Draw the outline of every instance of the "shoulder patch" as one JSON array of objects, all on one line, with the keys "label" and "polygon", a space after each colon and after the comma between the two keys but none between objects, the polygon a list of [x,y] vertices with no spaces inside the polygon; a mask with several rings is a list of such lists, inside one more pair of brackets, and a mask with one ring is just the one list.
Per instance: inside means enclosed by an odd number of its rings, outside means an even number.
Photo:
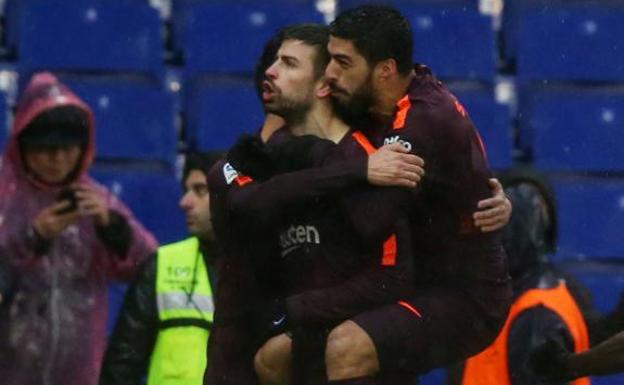
[{"label": "shoulder patch", "polygon": [[223,172],[225,180],[228,185],[232,183],[235,179],[239,177],[239,173],[232,167],[230,163],[225,163],[223,167]]}]

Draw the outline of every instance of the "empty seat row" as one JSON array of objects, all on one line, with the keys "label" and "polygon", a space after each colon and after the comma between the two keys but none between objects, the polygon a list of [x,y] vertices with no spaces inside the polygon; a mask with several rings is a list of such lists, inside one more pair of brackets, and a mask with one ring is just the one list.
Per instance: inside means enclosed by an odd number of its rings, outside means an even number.
[{"label": "empty seat row", "polygon": [[[17,49],[19,70],[26,72],[43,68],[98,71],[120,71],[142,73],[157,76],[162,75],[165,53],[164,26],[156,10],[145,1],[134,0],[82,0],[72,3],[61,0],[9,0],[7,4],[7,42]],[[505,3],[503,30],[504,53],[508,60],[516,61],[519,78],[530,80],[555,80],[624,81],[624,53],[618,46],[617,36],[622,35],[624,26],[619,22],[624,14],[622,1],[606,0],[599,2],[551,0],[512,0]],[[173,48],[182,53],[187,75],[191,77],[199,73],[250,73],[264,44],[278,29],[290,24],[305,22],[324,22],[313,1],[298,1],[276,0],[267,2],[178,0],[173,2],[172,21]],[[381,2],[396,6],[412,23],[415,45],[414,60],[428,64],[444,79],[468,79],[491,82],[497,72],[497,39],[492,16],[481,14],[475,2],[455,0],[433,1],[386,0]],[[361,0],[339,2],[345,9],[365,2]]]},{"label": "empty seat row", "polygon": [[624,139],[622,127],[624,123],[624,86],[588,87],[552,86],[528,88],[520,95],[519,114],[519,132],[520,146],[533,152],[533,160],[537,168],[550,171],[624,171],[624,152],[620,150]]},{"label": "empty seat row", "polygon": [[[152,83],[134,79],[69,76],[63,76],[63,80],[92,106],[96,116],[98,157],[102,159],[139,159],[162,162],[170,165],[174,163],[179,140],[186,142],[192,149],[227,149],[242,132],[253,133],[261,126],[264,116],[261,105],[251,81],[226,78],[203,78],[182,93],[180,106],[176,105],[177,96]],[[531,151],[535,167],[548,172],[624,172],[624,154],[618,145],[624,142],[624,133],[621,129],[624,116],[624,87],[535,87],[522,92],[519,105],[518,138],[520,148]],[[450,87],[465,106],[485,142],[491,166],[497,170],[513,166],[514,136],[509,107],[497,102],[490,87],[468,83],[450,83]],[[4,112],[0,118],[0,145],[4,144],[8,132],[5,97],[0,93],[0,103]],[[180,132],[176,121],[180,113],[184,118],[184,136]]]},{"label": "empty seat row", "polygon": [[618,37],[622,34],[624,26],[619,22],[624,16],[624,3],[619,0],[586,1],[582,0],[506,0],[503,13],[502,34],[502,43],[503,53],[506,59],[517,63],[517,73],[521,78],[531,81],[543,80],[586,81],[624,81],[623,70],[624,54],[619,47]]},{"label": "empty seat row", "polygon": [[624,226],[624,178],[606,178],[571,176],[561,176],[553,179],[553,184],[558,205],[559,227],[559,246],[555,257],[555,261],[598,259],[622,259],[624,255],[624,242],[621,230]]}]

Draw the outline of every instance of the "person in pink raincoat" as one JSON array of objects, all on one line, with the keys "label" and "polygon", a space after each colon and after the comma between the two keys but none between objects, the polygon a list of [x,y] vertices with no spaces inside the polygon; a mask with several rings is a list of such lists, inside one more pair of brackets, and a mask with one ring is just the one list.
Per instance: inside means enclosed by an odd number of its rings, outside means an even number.
[{"label": "person in pink raincoat", "polygon": [[90,108],[50,73],[40,73],[33,76],[19,102],[10,138],[0,166],[0,261],[11,267],[13,286],[10,302],[2,304],[0,311],[0,384],[23,385],[96,385],[106,342],[107,300],[107,285],[111,280],[131,278],[138,264],[156,250],[157,243],[152,234],[139,223],[125,205],[87,174],[95,153],[94,117]]}]

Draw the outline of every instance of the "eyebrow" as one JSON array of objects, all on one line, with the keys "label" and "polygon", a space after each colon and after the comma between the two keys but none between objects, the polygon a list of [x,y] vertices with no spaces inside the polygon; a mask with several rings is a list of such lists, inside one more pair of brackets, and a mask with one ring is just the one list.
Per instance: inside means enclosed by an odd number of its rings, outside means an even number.
[{"label": "eyebrow", "polygon": [[289,60],[295,62],[297,64],[299,64],[299,60],[296,57],[288,55],[281,55],[281,59],[284,61]]},{"label": "eyebrow", "polygon": [[331,55],[334,59],[339,60],[343,60],[345,61],[352,62],[352,58],[349,56],[345,54],[333,54],[335,55]]}]

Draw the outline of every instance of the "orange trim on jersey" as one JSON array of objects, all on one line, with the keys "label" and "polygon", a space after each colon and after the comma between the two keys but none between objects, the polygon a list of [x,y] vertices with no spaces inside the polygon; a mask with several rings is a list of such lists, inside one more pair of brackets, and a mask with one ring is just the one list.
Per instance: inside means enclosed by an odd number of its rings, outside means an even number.
[{"label": "orange trim on jersey", "polygon": [[[461,385],[511,385],[508,357],[508,342],[511,326],[517,317],[525,311],[534,307],[543,306],[556,313],[564,322],[574,341],[574,352],[578,353],[589,349],[590,344],[587,326],[581,311],[563,281],[557,287],[548,289],[532,289],[525,292],[513,303],[505,324],[496,340],[486,349],[477,355],[472,357],[466,361]],[[590,385],[590,380],[587,376],[571,381],[571,385]]]},{"label": "orange trim on jersey", "polygon": [[458,112],[462,117],[466,117],[467,116],[467,112],[463,105],[456,99],[455,98],[454,103],[455,107]]},{"label": "orange trim on jersey", "polygon": [[409,98],[409,95],[405,95],[397,104],[398,110],[395,119],[393,123],[393,129],[402,129],[405,125],[406,118],[410,108],[411,108],[411,102]]},{"label": "orange trim on jersey", "polygon": [[396,234],[392,234],[384,243],[383,246],[382,263],[381,261],[382,266],[392,266],[396,265],[397,253],[397,247]]},{"label": "orange trim on jersey", "polygon": [[368,155],[370,155],[375,152],[376,152],[376,148],[372,145],[366,136],[360,131],[354,131],[352,134],[353,138],[362,146]]},{"label": "orange trim on jersey", "polygon": [[251,177],[247,176],[239,176],[235,178],[235,180],[240,187],[241,185],[241,187],[247,184],[252,182],[253,180]]},{"label": "orange trim on jersey", "polygon": [[404,307],[410,311],[417,316],[417,317],[422,318],[422,316],[421,314],[415,307],[408,303],[404,301],[398,301],[398,303],[399,305]]}]

